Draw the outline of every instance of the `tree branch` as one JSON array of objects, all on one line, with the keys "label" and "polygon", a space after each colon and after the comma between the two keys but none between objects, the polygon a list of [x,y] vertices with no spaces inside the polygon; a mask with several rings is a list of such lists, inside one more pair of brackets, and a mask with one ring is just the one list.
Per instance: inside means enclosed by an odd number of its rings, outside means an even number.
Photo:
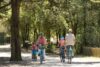
[{"label": "tree branch", "polygon": [[10,1],[9,3],[5,5],[0,7],[0,10],[10,5],[11,3]]},{"label": "tree branch", "polygon": [[100,0],[89,0],[94,3],[99,3],[100,5]]}]

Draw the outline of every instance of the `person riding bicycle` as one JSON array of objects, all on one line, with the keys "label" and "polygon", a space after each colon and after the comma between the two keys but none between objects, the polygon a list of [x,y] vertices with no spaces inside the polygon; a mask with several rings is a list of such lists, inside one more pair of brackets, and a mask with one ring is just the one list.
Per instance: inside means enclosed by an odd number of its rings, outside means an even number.
[{"label": "person riding bicycle", "polygon": [[[45,60],[45,48],[47,43],[46,38],[45,38],[43,33],[40,33],[39,37],[38,38],[37,43],[39,47],[39,52],[42,51],[43,53],[43,60]],[[42,49],[42,50],[41,51],[41,49]]]},{"label": "person riding bicycle", "polygon": [[61,62],[65,62],[65,41],[63,36],[61,36],[59,42],[60,54],[60,56]]},{"label": "person riding bicycle", "polygon": [[[75,37],[73,33],[72,34],[72,29],[69,29],[69,33],[67,35],[66,33],[65,40],[66,52],[67,57],[68,59],[68,63],[71,63],[71,58],[74,56],[73,47],[75,43]],[[71,52],[70,53],[70,51],[71,51]],[[69,61],[69,59],[70,59],[70,60]]]}]

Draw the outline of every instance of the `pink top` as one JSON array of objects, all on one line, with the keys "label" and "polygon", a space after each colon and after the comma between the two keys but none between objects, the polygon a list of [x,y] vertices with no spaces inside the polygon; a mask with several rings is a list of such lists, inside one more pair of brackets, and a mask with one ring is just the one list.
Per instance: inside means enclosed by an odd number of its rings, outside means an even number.
[{"label": "pink top", "polygon": [[47,43],[45,37],[44,36],[40,36],[37,41],[38,45],[39,44],[45,45]]},{"label": "pink top", "polygon": [[32,50],[37,50],[38,48],[34,43],[32,46]]},{"label": "pink top", "polygon": [[60,40],[59,43],[60,46],[64,46],[65,42],[64,40]]}]

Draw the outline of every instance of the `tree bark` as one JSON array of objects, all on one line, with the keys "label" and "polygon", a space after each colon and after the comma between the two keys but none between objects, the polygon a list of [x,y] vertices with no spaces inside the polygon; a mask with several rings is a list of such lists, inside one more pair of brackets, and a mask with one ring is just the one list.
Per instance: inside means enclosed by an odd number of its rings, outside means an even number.
[{"label": "tree bark", "polygon": [[47,41],[50,42],[50,38],[51,36],[50,32],[51,32],[49,28],[46,33]]},{"label": "tree bark", "polygon": [[19,12],[20,4],[20,0],[11,0],[12,16],[11,17],[11,56],[10,60],[13,61],[18,61],[22,60],[21,55],[21,46],[19,40],[20,39],[19,36],[19,21],[20,23],[19,18]]},{"label": "tree bark", "polygon": [[83,36],[84,40],[84,46],[87,45],[86,38],[86,26],[87,26],[86,22],[87,22],[86,18],[87,8],[86,9],[87,5],[86,7],[87,3],[86,5],[87,1],[88,0],[83,0],[83,4],[84,2],[83,6],[83,10],[84,16],[83,16],[84,28],[84,38]]}]

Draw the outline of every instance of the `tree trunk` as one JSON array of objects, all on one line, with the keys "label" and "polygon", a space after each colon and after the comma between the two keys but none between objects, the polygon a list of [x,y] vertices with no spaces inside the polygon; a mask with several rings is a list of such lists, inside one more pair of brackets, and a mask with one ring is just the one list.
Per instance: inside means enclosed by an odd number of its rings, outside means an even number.
[{"label": "tree trunk", "polygon": [[35,40],[32,41],[36,42],[38,37],[37,28],[35,28],[34,31],[34,35],[33,39]]},{"label": "tree trunk", "polygon": [[66,29],[67,28],[63,29],[63,35],[65,38],[66,34]]},{"label": "tree trunk", "polygon": [[56,46],[58,46],[59,38],[59,33],[60,32],[56,31],[57,42]]},{"label": "tree trunk", "polygon": [[21,55],[21,46],[19,40],[19,21],[20,23],[19,18],[19,12],[20,4],[20,0],[11,0],[12,16],[11,17],[11,56],[10,60],[13,61],[18,61],[22,60]]},{"label": "tree trunk", "polygon": [[50,38],[51,36],[50,32],[51,32],[49,28],[46,33],[47,41],[50,42]]},{"label": "tree trunk", "polygon": [[29,27],[30,27],[28,22],[29,21],[25,20],[26,24],[25,22],[24,31],[22,34],[23,38],[23,48],[28,48],[30,46],[24,42],[27,41],[25,40],[29,41]]},{"label": "tree trunk", "polygon": [[87,7],[86,9],[87,6],[86,5],[87,1],[85,0],[83,0],[83,4],[84,2],[83,7],[83,11],[84,15],[83,19],[84,25],[84,45],[86,45],[86,24],[87,26],[86,21],[86,17]]}]

